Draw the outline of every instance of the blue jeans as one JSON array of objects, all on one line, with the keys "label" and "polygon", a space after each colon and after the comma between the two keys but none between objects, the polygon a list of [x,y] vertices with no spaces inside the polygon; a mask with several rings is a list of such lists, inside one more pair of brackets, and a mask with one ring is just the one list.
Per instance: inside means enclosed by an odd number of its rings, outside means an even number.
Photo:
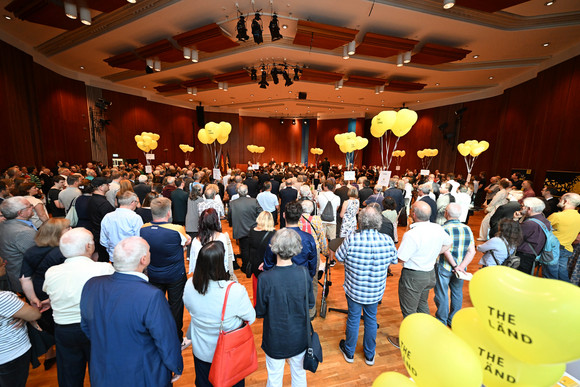
[{"label": "blue jeans", "polygon": [[559,259],[557,263],[553,265],[543,265],[542,268],[544,278],[557,279],[567,282],[570,282],[567,265],[570,258],[572,257],[573,253],[567,250],[562,246],[560,246],[560,255]]},{"label": "blue jeans", "polygon": [[[437,281],[435,287],[435,303],[437,307],[436,318],[444,324],[450,326],[454,315],[462,306],[463,294],[462,290],[463,286],[463,280],[459,280],[453,273],[443,268],[444,267],[438,263],[435,267]],[[449,309],[448,296],[448,288],[451,289],[451,310]]]},{"label": "blue jeans", "polygon": [[370,304],[361,304],[354,301],[346,295],[348,306],[348,315],[346,325],[346,335],[345,346],[347,354],[352,357],[355,351],[359,333],[359,328],[361,316],[361,311],[364,311],[363,319],[364,321],[364,330],[363,347],[365,355],[368,359],[372,359],[375,354],[376,343],[377,325],[376,315],[377,311],[378,303]]}]

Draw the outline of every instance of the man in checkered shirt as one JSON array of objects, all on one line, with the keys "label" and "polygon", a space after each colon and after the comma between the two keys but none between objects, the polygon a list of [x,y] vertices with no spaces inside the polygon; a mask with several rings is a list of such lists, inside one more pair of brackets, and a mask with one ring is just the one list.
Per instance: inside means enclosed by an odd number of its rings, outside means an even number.
[{"label": "man in checkered shirt", "polygon": [[346,326],[346,340],[341,340],[339,347],[346,361],[351,364],[354,360],[354,354],[358,338],[361,310],[364,311],[364,334],[363,345],[366,365],[373,365],[375,353],[377,326],[376,316],[378,303],[382,299],[386,285],[388,265],[397,263],[397,252],[391,237],[378,232],[382,222],[382,215],[375,209],[370,206],[361,210],[358,215],[359,231],[348,236],[337,250],[336,255],[337,260],[344,263],[345,273],[344,287],[348,306],[348,314]]},{"label": "man in checkered shirt", "polygon": [[[436,318],[444,324],[450,326],[454,315],[462,307],[463,293],[463,280],[456,277],[456,273],[465,272],[467,267],[472,260],[475,254],[474,240],[471,228],[460,222],[459,218],[461,214],[461,206],[456,203],[451,203],[446,207],[445,214],[446,221],[442,228],[452,237],[452,244],[449,250],[445,251],[439,258],[438,262],[435,267],[436,275],[435,295],[434,299],[437,307]],[[448,289],[451,289],[451,309],[449,309],[448,294]]]}]

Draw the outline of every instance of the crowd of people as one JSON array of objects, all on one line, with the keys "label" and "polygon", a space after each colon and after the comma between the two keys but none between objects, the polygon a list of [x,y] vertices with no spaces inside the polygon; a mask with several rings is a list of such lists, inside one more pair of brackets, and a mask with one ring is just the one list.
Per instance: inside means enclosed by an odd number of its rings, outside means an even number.
[{"label": "crowd of people", "polygon": [[[83,386],[87,363],[92,386],[169,385],[183,374],[182,350],[192,346],[197,386],[210,386],[210,369],[220,330],[231,330],[263,317],[262,343],[270,386],[281,386],[285,361],[290,364],[293,386],[307,385],[302,363],[307,345],[307,321],[317,317],[318,282],[323,271],[339,262],[344,266],[344,290],[348,307],[345,336],[338,346],[348,364],[354,361],[361,315],[364,321],[364,362],[374,365],[377,330],[377,309],[385,291],[390,265],[403,264],[398,286],[400,310],[404,317],[414,313],[429,313],[428,297],[433,288],[437,319],[450,327],[454,315],[463,305],[463,279],[477,251],[482,252],[481,267],[501,265],[518,257],[516,268],[525,273],[579,284],[580,195],[571,192],[560,195],[553,187],[545,186],[537,198],[532,182],[514,174],[509,179],[493,176],[488,181],[484,172],[467,181],[454,173],[422,175],[410,170],[381,182],[379,168],[355,168],[355,180],[346,180],[342,168],[325,160],[316,166],[268,163],[255,170],[226,169],[223,175],[207,168],[161,164],[147,174],[143,165],[124,164],[110,169],[97,162],[82,166],[59,162],[53,169],[15,166],[6,170],[0,183],[0,355],[0,385],[25,386],[30,363],[38,365],[42,354],[46,370],[56,363],[59,386]],[[557,261],[544,264],[538,262],[551,234],[560,242]],[[474,211],[485,212],[477,240],[467,224]],[[238,281],[238,275],[252,279],[252,295]],[[186,308],[192,318],[184,333],[183,315]],[[387,338],[396,348],[400,343],[394,333]],[[398,226],[407,230],[399,242]],[[221,228],[227,221],[233,235]],[[337,249],[328,246],[338,240]]]}]

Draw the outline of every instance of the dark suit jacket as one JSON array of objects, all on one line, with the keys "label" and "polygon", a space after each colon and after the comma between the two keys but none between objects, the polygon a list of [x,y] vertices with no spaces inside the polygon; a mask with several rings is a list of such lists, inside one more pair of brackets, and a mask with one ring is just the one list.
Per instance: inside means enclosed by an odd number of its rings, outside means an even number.
[{"label": "dark suit jacket", "polygon": [[172,209],[172,213],[173,223],[180,224],[185,224],[185,219],[187,211],[187,207],[188,193],[183,190],[178,188],[171,193]]},{"label": "dark suit jacket", "polygon": [[403,208],[404,204],[404,200],[403,191],[397,188],[389,188],[383,193],[384,197],[385,197],[389,196],[395,200],[397,213]]},{"label": "dark suit jacket", "polygon": [[256,220],[258,216],[262,211],[261,207],[258,203],[256,199],[245,196],[229,202],[230,210],[228,214],[231,218],[233,238],[238,239],[249,236],[250,229],[254,228],[257,224]]},{"label": "dark suit jacket", "polygon": [[270,182],[272,186],[271,192],[275,195],[277,196],[279,195],[279,191],[280,183],[279,181],[273,178],[270,181]]},{"label": "dark suit jacket", "polygon": [[259,181],[253,178],[246,178],[243,182],[244,185],[247,185],[248,189],[248,195],[253,198],[256,198],[258,193],[259,193]]},{"label": "dark suit jacket", "polygon": [[280,213],[283,214],[285,210],[287,203],[291,202],[297,199],[298,195],[298,191],[295,189],[291,187],[287,187],[284,189],[279,191],[279,197],[281,201],[280,208]]},{"label": "dark suit jacket", "polygon": [[521,206],[519,202],[515,201],[511,201],[498,207],[495,212],[492,216],[490,220],[490,230],[489,234],[490,238],[494,237],[498,231],[499,227],[499,222],[503,219],[513,219],[514,213],[520,210]]},{"label": "dark suit jacket", "polygon": [[436,223],[437,213],[437,205],[435,201],[428,196],[424,194],[419,200],[425,201],[431,207],[431,211],[430,222],[435,223]]},{"label": "dark suit jacket", "polygon": [[394,227],[392,222],[383,215],[381,215],[382,217],[382,223],[380,228],[378,231],[389,236],[393,239],[393,244],[394,242]]},{"label": "dark suit jacket", "polygon": [[[342,186],[334,191],[334,192],[341,200],[341,202],[339,208],[342,208],[342,203],[343,205],[344,201],[348,200],[348,187],[345,185]],[[340,211],[340,210],[341,209],[337,210]]]},{"label": "dark suit jacket", "polygon": [[98,387],[125,386],[171,386],[171,373],[183,374],[183,361],[181,353],[181,344],[177,339],[175,322],[164,294],[157,288],[137,276],[117,272],[111,275],[95,277],[89,280],[84,286],[81,298],[81,328],[91,342],[90,378],[92,386]]},{"label": "dark suit jacket", "polygon": [[543,212],[545,217],[549,217],[552,213],[557,212],[561,209],[558,208],[559,199],[554,197],[553,197],[548,200],[543,200],[546,204],[546,206]]},{"label": "dark suit jacket", "polygon": [[361,209],[363,205],[363,204],[373,193],[374,192],[373,189],[366,187],[367,188],[362,188],[359,192],[359,198]]},{"label": "dark suit jacket", "polygon": [[134,191],[137,195],[141,204],[143,204],[144,199],[147,194],[147,193],[151,192],[151,186],[147,184],[143,183],[137,183],[133,188]]}]

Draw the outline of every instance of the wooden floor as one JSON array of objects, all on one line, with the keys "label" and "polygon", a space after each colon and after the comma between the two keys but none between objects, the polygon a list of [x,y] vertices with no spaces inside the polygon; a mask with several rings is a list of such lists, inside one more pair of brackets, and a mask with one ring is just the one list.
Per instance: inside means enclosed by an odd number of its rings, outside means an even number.
[{"label": "wooden floor", "polygon": [[[338,347],[339,341],[344,338],[346,315],[337,312],[329,311],[325,319],[318,317],[313,320],[313,328],[318,332],[322,344],[324,360],[315,374],[307,373],[308,383],[313,386],[370,386],[373,380],[383,372],[394,371],[407,375],[400,352],[387,341],[387,335],[397,335],[402,319],[398,301],[398,281],[402,267],[401,265],[390,266],[395,276],[387,278],[387,285],[384,297],[378,309],[377,320],[380,326],[377,333],[375,363],[373,367],[365,365],[362,345],[363,324],[361,319],[361,329],[353,364],[346,363]],[[261,349],[262,320],[258,319],[252,326],[258,351],[258,370],[246,379],[246,386],[265,386],[267,379],[264,353]],[[340,263],[331,269],[332,283],[327,301],[329,308],[348,308],[342,286],[344,279],[344,268]],[[46,372],[42,366],[36,369],[31,369],[27,386],[58,386],[57,379],[56,366]],[[195,375],[191,347],[183,352],[184,364],[184,374],[173,386],[191,386],[195,384]],[[482,211],[469,218],[469,224],[476,238],[479,234],[479,226],[483,217]],[[249,295],[253,294],[250,280],[238,270],[236,274],[239,280],[247,288]],[[479,267],[478,263],[482,253],[477,253],[467,271],[474,273]],[[468,291],[468,287],[465,283],[463,291],[464,296],[463,307],[472,306]],[[284,385],[291,386],[289,367],[285,368]],[[429,302],[432,316],[436,311],[432,290]],[[189,324],[190,317],[186,309],[184,316],[184,332]],[[398,227],[399,241],[405,232],[405,228]],[[319,286],[317,305],[319,311],[321,290]],[[231,228],[224,222],[224,231],[231,233]],[[85,385],[90,385],[87,373]],[[234,241],[234,250],[238,249]]]}]

